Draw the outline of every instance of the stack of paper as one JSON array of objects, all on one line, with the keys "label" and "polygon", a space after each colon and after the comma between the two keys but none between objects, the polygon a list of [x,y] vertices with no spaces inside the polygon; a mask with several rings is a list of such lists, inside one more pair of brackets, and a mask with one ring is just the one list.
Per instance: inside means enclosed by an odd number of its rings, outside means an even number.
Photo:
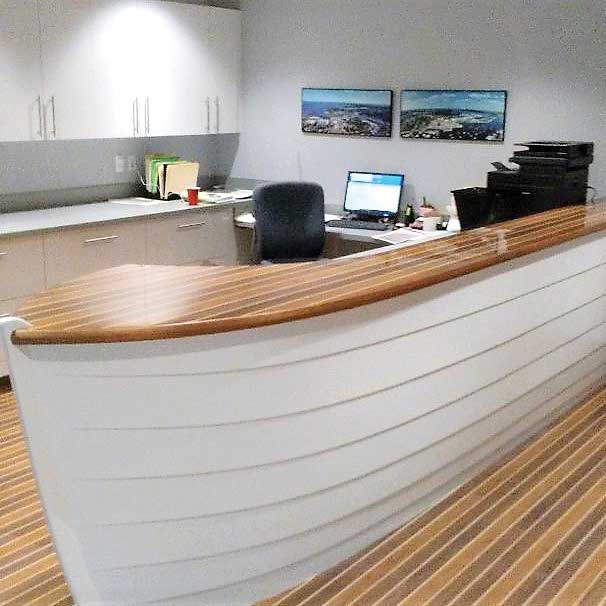
[{"label": "stack of paper", "polygon": [[199,163],[193,162],[185,161],[176,156],[169,156],[162,154],[148,154],[145,159],[146,169],[146,188],[151,194],[158,195],[161,199],[166,200],[173,194],[179,195],[181,191],[197,185],[199,170]]}]

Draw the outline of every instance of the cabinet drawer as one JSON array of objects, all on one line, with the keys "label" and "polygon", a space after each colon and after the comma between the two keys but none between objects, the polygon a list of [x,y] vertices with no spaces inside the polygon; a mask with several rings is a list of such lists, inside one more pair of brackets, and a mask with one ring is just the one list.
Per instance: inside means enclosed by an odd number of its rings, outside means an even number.
[{"label": "cabinet drawer", "polygon": [[203,264],[209,260],[217,258],[224,259],[229,263],[235,263],[237,258],[237,251],[233,221],[233,213],[230,208],[197,212],[183,213],[176,217],[150,219],[148,225],[148,264],[175,265]]},{"label": "cabinet drawer", "polygon": [[179,265],[192,264],[203,261],[212,252],[213,224],[208,214],[201,212],[182,213],[176,217],[158,218],[151,218],[148,223],[148,263],[160,265]]},{"label": "cabinet drawer", "polygon": [[44,271],[44,253],[42,236],[20,236],[16,237],[0,238],[0,301],[10,300],[20,297],[36,294],[44,290],[45,286]]},{"label": "cabinet drawer", "polygon": [[127,264],[143,264],[145,260],[145,221],[130,221],[90,227],[73,229],[52,233],[45,235],[46,271],[47,284],[49,288],[80,276],[111,267]]}]

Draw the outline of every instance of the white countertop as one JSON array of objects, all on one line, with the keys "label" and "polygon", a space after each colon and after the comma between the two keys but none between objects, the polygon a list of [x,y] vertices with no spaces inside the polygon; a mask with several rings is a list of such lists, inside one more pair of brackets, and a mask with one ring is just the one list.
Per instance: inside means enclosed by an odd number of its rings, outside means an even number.
[{"label": "white countertop", "polygon": [[[391,246],[393,249],[400,248],[449,236],[454,234],[450,232],[443,231],[425,232],[407,228],[396,231],[408,232],[410,239],[396,244],[381,240],[381,235],[386,235],[397,232],[389,231],[382,232],[370,230],[334,227],[326,226],[326,232],[347,240],[370,243],[374,243],[379,247]],[[251,229],[255,226],[255,219],[252,213],[245,213],[235,216],[235,226]],[[325,214],[325,220],[337,219],[341,216],[332,214]],[[351,256],[356,256],[370,254],[374,254],[376,250],[360,252]]]},{"label": "white countertop", "polygon": [[211,204],[200,204],[193,207],[182,201],[167,202],[159,201],[155,204],[140,206],[131,203],[141,200],[140,198],[131,198],[123,200],[68,206],[46,209],[0,214],[0,237],[5,236],[20,235],[28,233],[53,230],[71,227],[132,219],[179,212],[196,212],[220,207],[240,205],[247,202],[233,200]]},{"label": "white countertop", "polygon": [[[326,232],[333,234],[338,237],[352,241],[356,241],[370,243],[374,243],[381,244],[371,237],[379,232],[359,229],[332,227],[326,226]],[[235,225],[244,228],[252,229],[256,223],[254,217],[251,212],[235,216]],[[325,220],[337,219],[341,218],[341,215],[331,214],[326,213]],[[387,245],[385,242],[383,245]]]}]

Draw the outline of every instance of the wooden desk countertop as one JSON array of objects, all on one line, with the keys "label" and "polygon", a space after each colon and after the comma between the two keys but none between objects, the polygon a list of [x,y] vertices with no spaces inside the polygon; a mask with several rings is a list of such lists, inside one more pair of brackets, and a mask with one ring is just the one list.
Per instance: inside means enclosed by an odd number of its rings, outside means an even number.
[{"label": "wooden desk countertop", "polygon": [[379,249],[376,254],[356,259],[340,259],[328,262],[258,266],[206,267],[124,266],[99,272],[52,289],[31,299],[15,314],[33,324],[32,328],[18,330],[12,335],[15,344],[63,344],[136,341],[174,338],[239,330],[287,322],[352,308],[404,294],[597,232],[606,230],[606,198],[585,206],[571,206],[459,234],[452,237],[400,249]]}]

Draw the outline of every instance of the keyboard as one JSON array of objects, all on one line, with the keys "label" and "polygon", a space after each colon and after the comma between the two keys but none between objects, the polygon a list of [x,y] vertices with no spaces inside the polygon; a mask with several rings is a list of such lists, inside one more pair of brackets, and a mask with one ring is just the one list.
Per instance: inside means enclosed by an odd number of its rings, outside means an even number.
[{"label": "keyboard", "polygon": [[350,219],[337,219],[328,221],[324,224],[329,227],[334,227],[350,229],[362,229],[378,231],[385,231],[391,228],[391,224]]}]

